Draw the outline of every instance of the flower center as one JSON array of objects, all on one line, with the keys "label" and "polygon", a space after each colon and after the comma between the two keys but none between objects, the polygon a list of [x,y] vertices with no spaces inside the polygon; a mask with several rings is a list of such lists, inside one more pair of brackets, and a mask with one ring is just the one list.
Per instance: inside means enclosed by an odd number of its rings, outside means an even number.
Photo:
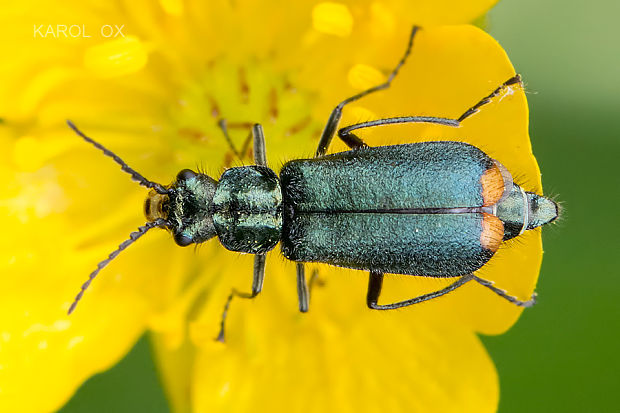
[{"label": "flower center", "polygon": [[[186,160],[193,164],[199,160],[213,165],[229,167],[238,163],[253,163],[252,144],[249,134],[253,123],[261,123],[265,129],[268,159],[280,161],[285,158],[289,159],[298,155],[302,147],[306,151],[301,154],[308,155],[312,150],[312,143],[317,141],[322,125],[311,117],[312,96],[295,87],[285,73],[274,72],[273,68],[256,61],[247,62],[242,65],[223,60],[218,60],[209,63],[202,74],[183,86],[177,100],[170,106],[170,123],[183,143],[192,147],[187,148],[186,156],[194,157]],[[229,143],[218,124],[220,119],[225,119],[230,138]]]}]

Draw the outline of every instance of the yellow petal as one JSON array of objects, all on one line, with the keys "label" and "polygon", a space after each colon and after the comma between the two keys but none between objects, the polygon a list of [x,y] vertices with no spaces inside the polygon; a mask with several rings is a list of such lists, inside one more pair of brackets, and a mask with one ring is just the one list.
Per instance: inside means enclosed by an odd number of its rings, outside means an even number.
[{"label": "yellow petal", "polygon": [[384,82],[388,79],[377,69],[371,66],[362,64],[355,64],[350,70],[348,76],[349,83],[355,88],[362,90],[368,89]]},{"label": "yellow petal", "polygon": [[160,0],[160,4],[161,4],[163,9],[168,13],[178,17],[183,15],[184,9],[183,2],[180,0]]},{"label": "yellow petal", "polygon": [[312,15],[314,29],[323,33],[344,37],[350,35],[353,27],[353,18],[346,5],[332,2],[321,2],[314,7]]},{"label": "yellow petal", "polygon": [[[312,308],[310,313],[303,315],[280,311],[280,321],[266,324],[260,321],[265,301],[249,304],[246,313],[237,316],[249,331],[240,338],[231,336],[224,347],[206,344],[199,349],[194,366],[193,412],[221,411],[242,412],[256,405],[267,411],[300,412],[336,411],[341,412],[371,411],[446,412],[491,412],[496,410],[498,384],[492,363],[475,335],[453,325],[437,325],[433,318],[416,319],[403,312],[396,314],[384,314],[361,309],[349,323],[325,322],[323,309]],[[342,288],[341,296],[352,289],[350,284],[335,282]],[[319,299],[319,305],[330,305]],[[236,305],[235,312],[241,311]],[[238,321],[230,320],[232,325]]]},{"label": "yellow petal", "polygon": [[165,342],[160,341],[162,338],[167,341],[166,337],[158,334],[152,334],[151,337],[155,359],[168,401],[174,413],[182,413],[191,412],[191,394],[193,386],[193,373],[195,361],[195,347],[188,341],[184,341],[182,346],[173,349]]},{"label": "yellow petal", "polygon": [[[288,7],[271,8],[258,1],[217,2],[161,0],[75,6],[70,13],[93,30],[119,20],[132,30],[128,37],[96,44],[94,39],[38,40],[0,36],[0,44],[14,59],[0,69],[6,84],[0,85],[0,115],[12,133],[0,135],[5,162],[0,162],[7,186],[0,199],[7,235],[0,242],[2,281],[3,330],[0,338],[1,389],[7,393],[2,411],[55,410],[85,378],[116,362],[146,327],[154,331],[158,361],[171,403],[177,411],[238,410],[257,405],[275,410],[495,411],[498,392],[495,370],[474,332],[498,333],[511,326],[520,311],[477,285],[469,285],[441,300],[388,314],[366,310],[364,300],[367,274],[317,266],[322,283],[313,290],[311,313],[298,314],[293,266],[273,252],[268,261],[268,277],[263,294],[252,301],[234,300],[229,314],[227,344],[214,343],[225,300],[232,288],[249,289],[252,260],[223,250],[214,239],[197,253],[176,247],[164,231],[153,232],[123,254],[102,273],[70,319],[63,314],[85,277],[141,220],[142,191],[95,149],[71,144],[61,123],[69,116],[148,177],[171,179],[176,171],[202,161],[216,179],[224,166],[248,161],[235,161],[216,124],[217,118],[265,123],[270,164],[277,170],[286,159],[311,156],[325,118],[336,103],[389,74],[403,51],[411,24],[466,23],[481,15],[494,1],[458,2],[387,1],[297,2]],[[502,49],[482,31],[466,27],[424,29],[416,40],[413,54],[391,89],[347,107],[342,124],[401,114],[458,115],[513,72]],[[469,140],[529,179],[529,189],[540,191],[538,171],[527,140],[527,110],[522,92],[518,90],[492,103],[457,130],[419,126],[372,130],[362,136],[372,144],[415,141],[418,137]],[[529,295],[535,283],[541,252],[539,233],[531,233],[516,245],[507,245],[481,274],[521,297]],[[446,286],[442,280],[387,276],[384,300],[406,298]],[[56,7],[44,6],[9,11],[14,19],[67,18]],[[243,127],[230,130],[239,147],[248,133]],[[18,32],[11,21],[1,27]]]},{"label": "yellow petal", "polygon": [[133,36],[127,36],[93,46],[86,50],[84,57],[84,64],[87,69],[91,71],[94,75],[102,77],[115,77],[137,72],[143,68],[147,62],[147,52],[144,44],[137,38]]}]

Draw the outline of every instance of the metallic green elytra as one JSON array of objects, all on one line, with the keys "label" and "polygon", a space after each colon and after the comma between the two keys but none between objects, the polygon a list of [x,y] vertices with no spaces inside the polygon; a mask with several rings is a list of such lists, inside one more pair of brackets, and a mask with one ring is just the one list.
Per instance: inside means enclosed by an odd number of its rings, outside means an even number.
[{"label": "metallic green elytra", "polygon": [[[505,222],[522,232],[553,220],[557,215],[555,204],[547,200],[548,204],[533,201],[542,198],[522,190],[500,164],[475,147],[465,143],[448,141],[365,148],[304,160],[291,161],[282,168],[281,175],[285,214],[281,245],[283,255],[292,260],[304,262],[324,262],[345,267],[378,272],[443,277],[467,274],[480,269],[493,255],[506,235],[502,229]],[[513,196],[504,196],[507,187],[518,191],[518,205]]]},{"label": "metallic green elytra", "polygon": [[[513,76],[455,119],[424,116],[411,116],[381,119],[338,128],[343,108],[348,104],[389,86],[409,54],[418,28],[414,26],[405,54],[386,82],[342,101],[332,112],[321,135],[314,159],[291,160],[283,166],[279,177],[267,165],[263,129],[258,123],[252,129],[255,165],[227,169],[217,181],[204,174],[183,169],[168,187],[148,180],[125,164],[120,158],[69,124],[79,135],[111,157],[135,180],[151,190],[145,204],[147,222],[94,270],[70,307],[71,312],[96,274],[125,248],[154,227],[168,228],[178,245],[199,244],[217,236],[222,246],[233,251],[255,254],[252,293],[231,292],[224,310],[219,339],[224,340],[224,322],[232,297],[252,298],[261,292],[265,273],[265,254],[280,244],[281,253],[288,259],[296,262],[299,310],[308,311],[309,293],[305,277],[304,262],[317,262],[370,272],[366,305],[373,309],[391,309],[412,305],[439,297],[473,280],[516,305],[528,307],[535,303],[535,294],[528,301],[522,301],[473,274],[488,262],[503,242],[553,221],[558,217],[558,204],[544,196],[526,191],[513,181],[511,174],[501,163],[470,144],[452,141],[428,142],[369,148],[353,131],[366,128],[402,123],[431,123],[455,128],[505,90],[522,84],[519,75]],[[392,304],[378,304],[384,273],[456,278],[452,284],[441,290]],[[327,150],[335,134],[350,147],[349,151],[327,155]],[[227,134],[225,121],[220,126],[234,154],[239,154]]]}]

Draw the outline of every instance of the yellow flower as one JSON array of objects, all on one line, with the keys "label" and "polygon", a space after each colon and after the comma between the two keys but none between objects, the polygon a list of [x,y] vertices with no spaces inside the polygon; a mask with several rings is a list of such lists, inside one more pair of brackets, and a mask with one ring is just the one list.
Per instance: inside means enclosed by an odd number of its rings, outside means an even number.
[{"label": "yellow flower", "polygon": [[[174,411],[401,411],[495,411],[499,397],[495,368],[475,334],[499,334],[511,326],[522,311],[473,282],[441,299],[398,311],[368,311],[364,302],[367,274],[315,264],[321,283],[314,288],[309,314],[297,313],[294,267],[276,252],[269,254],[264,291],[256,300],[234,300],[227,321],[227,344],[215,343],[224,302],[232,286],[248,291],[251,279],[252,258],[226,251],[213,240],[197,250],[177,248],[165,231],[151,231],[105,269],[70,318],[65,314],[77,289],[96,264],[144,220],[141,207],[145,193],[110,161],[73,134],[63,123],[68,118],[148,178],[166,185],[179,170],[198,165],[216,179],[226,167],[237,163],[216,124],[220,116],[230,121],[232,138],[240,148],[249,130],[242,125],[259,121],[265,128],[269,164],[277,171],[285,160],[311,156],[329,111],[344,98],[382,81],[400,58],[413,23],[425,26],[416,38],[412,56],[388,91],[377,93],[347,107],[342,125],[383,117],[414,114],[455,117],[515,73],[502,48],[481,30],[469,25],[435,27],[437,23],[466,24],[484,13],[494,2],[420,1],[288,2],[166,0],[147,2],[125,0],[117,3],[73,2],[64,8],[42,2],[13,4],[3,11],[1,44],[5,58],[0,70],[0,145],[2,149],[0,210],[5,224],[1,240],[0,329],[0,411],[52,411],[62,405],[85,379],[117,362],[144,331],[151,331],[164,386]],[[362,137],[371,145],[441,139],[463,140],[475,144],[526,180],[526,189],[541,192],[540,176],[527,135],[527,106],[522,90],[494,100],[457,129],[429,125],[405,125],[368,130]],[[529,299],[537,278],[542,252],[539,232],[532,231],[502,248],[479,274],[521,298]],[[383,302],[407,298],[444,287],[449,281],[402,276],[387,277]],[[334,143],[332,151],[344,150],[342,143]]]}]

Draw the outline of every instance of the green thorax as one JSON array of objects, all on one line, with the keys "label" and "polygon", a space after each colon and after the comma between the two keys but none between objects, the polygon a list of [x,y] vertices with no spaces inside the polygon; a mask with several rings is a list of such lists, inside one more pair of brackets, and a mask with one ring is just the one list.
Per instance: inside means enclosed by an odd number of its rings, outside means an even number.
[{"label": "green thorax", "polygon": [[225,248],[234,251],[256,254],[264,253],[274,248],[279,241],[282,228],[282,194],[279,180],[276,174],[268,167],[260,166],[246,166],[228,169],[221,176],[213,197],[212,210],[213,223],[220,241]]}]

